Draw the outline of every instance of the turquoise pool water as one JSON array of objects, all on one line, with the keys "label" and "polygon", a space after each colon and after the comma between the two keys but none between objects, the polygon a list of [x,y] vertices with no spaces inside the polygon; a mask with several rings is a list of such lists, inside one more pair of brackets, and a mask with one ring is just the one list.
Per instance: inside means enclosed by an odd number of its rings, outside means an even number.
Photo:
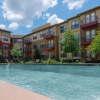
[{"label": "turquoise pool water", "polygon": [[3,80],[11,83],[24,88],[32,91],[52,98],[55,100],[100,100],[100,66],[77,66],[59,65],[19,65],[17,64],[13,65],[13,64],[8,66],[6,65],[0,65],[0,80]]}]

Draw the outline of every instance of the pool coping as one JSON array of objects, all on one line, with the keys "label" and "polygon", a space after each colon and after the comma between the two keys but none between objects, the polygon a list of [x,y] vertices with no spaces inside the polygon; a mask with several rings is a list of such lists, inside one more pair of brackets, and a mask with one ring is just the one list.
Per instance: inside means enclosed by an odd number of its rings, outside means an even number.
[{"label": "pool coping", "polygon": [[29,65],[68,65],[81,66],[79,65],[84,66],[100,66],[100,63],[8,63],[10,64],[4,63],[0,63],[0,65],[5,65],[16,64]]},{"label": "pool coping", "polygon": [[35,93],[27,90],[19,87],[6,82],[0,80],[0,100],[53,100],[48,97]]}]

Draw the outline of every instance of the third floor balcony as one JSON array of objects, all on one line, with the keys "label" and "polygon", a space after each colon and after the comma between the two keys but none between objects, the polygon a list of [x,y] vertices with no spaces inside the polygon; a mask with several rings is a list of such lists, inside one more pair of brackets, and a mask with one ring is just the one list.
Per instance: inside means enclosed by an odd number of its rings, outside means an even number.
[{"label": "third floor balcony", "polygon": [[48,39],[46,40],[50,39],[53,39],[55,37],[54,32],[47,32],[49,33],[45,34],[44,39]]},{"label": "third floor balcony", "polygon": [[88,18],[86,18],[83,20],[81,20],[81,26],[79,26],[83,29],[85,29],[91,27],[99,25],[98,24],[98,17],[96,16],[92,16]]},{"label": "third floor balcony", "polygon": [[25,44],[31,44],[31,42],[32,44],[31,39],[24,39],[23,42]]}]

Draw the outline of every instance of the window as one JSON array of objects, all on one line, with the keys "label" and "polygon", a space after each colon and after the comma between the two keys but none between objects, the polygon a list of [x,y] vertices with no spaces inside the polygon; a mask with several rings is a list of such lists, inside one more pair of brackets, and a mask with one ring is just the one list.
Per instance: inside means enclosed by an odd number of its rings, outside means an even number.
[{"label": "window", "polygon": [[64,25],[60,27],[60,33],[64,33],[65,29],[66,31],[66,26]]},{"label": "window", "polygon": [[33,49],[37,48],[37,44],[33,44]]},{"label": "window", "polygon": [[92,22],[96,21],[96,19],[95,12],[91,13],[86,15],[86,24]]},{"label": "window", "polygon": [[50,59],[51,57],[51,53],[50,51],[48,56],[49,56]]},{"label": "window", "polygon": [[96,21],[95,17],[95,13],[93,13],[95,12],[91,13],[91,22],[92,22]]},{"label": "window", "polygon": [[37,39],[37,35],[35,33],[33,36],[33,40]]},{"label": "window", "polygon": [[74,52],[73,55],[73,57],[79,57],[79,52]]},{"label": "window", "polygon": [[45,42],[41,42],[40,44],[40,48],[44,48],[45,46]]},{"label": "window", "polygon": [[63,53],[62,52],[61,57],[67,57],[67,54]]},{"label": "window", "polygon": [[90,57],[90,52],[88,50],[86,53],[87,58],[88,57]]},{"label": "window", "polygon": [[73,29],[79,28],[79,20],[76,20],[72,22],[71,27]]},{"label": "window", "polygon": [[3,39],[4,41],[8,41],[8,35],[3,35]]},{"label": "window", "polygon": [[4,58],[7,59],[8,59],[8,54],[4,54]]},{"label": "window", "polygon": [[44,59],[45,57],[44,49],[41,49],[41,58]]},{"label": "window", "polygon": [[86,31],[86,41],[90,40],[90,31]]},{"label": "window", "polygon": [[18,39],[18,43],[22,43],[22,39]]},{"label": "window", "polygon": [[13,42],[16,43],[17,43],[17,39],[14,39]]},{"label": "window", "polygon": [[79,42],[80,35],[78,34],[77,33],[76,38]]},{"label": "window", "polygon": [[5,50],[8,50],[8,45],[6,44],[4,44],[3,47]]},{"label": "window", "polygon": [[95,30],[91,30],[91,39],[93,39],[95,35]]},{"label": "window", "polygon": [[86,24],[89,23],[90,23],[90,15],[88,15],[90,14],[86,15]]},{"label": "window", "polygon": [[40,31],[40,38],[43,37],[44,37],[45,33],[43,30],[41,33]]},{"label": "window", "polygon": [[52,28],[48,29],[48,35],[54,35],[54,30],[55,29]]},{"label": "window", "polygon": [[48,47],[53,47],[54,45],[54,41],[53,40],[49,40],[48,43]]},{"label": "window", "polygon": [[[64,48],[63,44],[60,43],[60,47],[60,51],[63,51],[63,46]],[[60,38],[60,42],[64,39],[62,38]]]}]

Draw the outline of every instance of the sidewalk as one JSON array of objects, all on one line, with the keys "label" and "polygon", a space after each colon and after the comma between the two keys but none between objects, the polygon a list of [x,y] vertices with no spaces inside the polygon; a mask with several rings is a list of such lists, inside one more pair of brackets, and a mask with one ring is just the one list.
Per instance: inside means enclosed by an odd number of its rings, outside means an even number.
[{"label": "sidewalk", "polygon": [[31,92],[27,90],[21,88],[13,85],[6,82],[0,81],[0,100],[53,100],[45,96],[43,96],[39,94]]}]

